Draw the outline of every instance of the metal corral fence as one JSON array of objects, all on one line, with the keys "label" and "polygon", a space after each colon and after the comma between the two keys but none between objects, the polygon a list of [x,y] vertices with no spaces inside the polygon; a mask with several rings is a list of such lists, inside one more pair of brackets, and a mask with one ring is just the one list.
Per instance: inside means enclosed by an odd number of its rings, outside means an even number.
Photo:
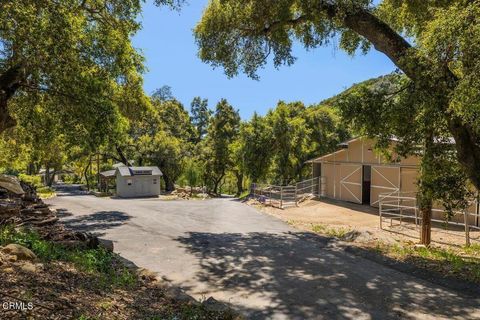
[{"label": "metal corral fence", "polygon": [[[392,226],[394,220],[398,220],[401,226],[402,222],[414,223],[417,230],[421,223],[422,217],[418,205],[418,201],[415,193],[399,192],[379,194],[379,205],[380,227],[382,230],[385,220],[390,220],[390,226]],[[432,216],[432,222],[438,223],[441,227],[433,227],[436,232],[447,232],[450,230],[462,228],[465,233],[465,242],[467,246],[473,241],[480,241],[480,218],[477,201],[471,204],[470,208],[475,208],[461,212],[459,211],[454,212],[454,216],[449,219],[439,219]],[[438,208],[432,208],[432,214],[439,213],[443,215],[447,212]],[[459,235],[454,233],[449,233],[453,235]]]},{"label": "metal corral fence", "polygon": [[283,186],[273,185],[266,185],[252,184],[251,191],[253,196],[260,202],[266,205],[269,205],[280,208],[284,208],[298,205],[298,203],[308,198],[318,196],[319,184],[319,178],[314,178],[299,182],[294,185],[287,185]]}]

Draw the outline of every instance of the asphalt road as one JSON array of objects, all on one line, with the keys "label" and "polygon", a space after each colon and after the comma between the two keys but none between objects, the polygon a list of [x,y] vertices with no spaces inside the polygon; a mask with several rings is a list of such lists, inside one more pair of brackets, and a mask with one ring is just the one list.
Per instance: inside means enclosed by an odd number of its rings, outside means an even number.
[{"label": "asphalt road", "polygon": [[201,201],[164,201],[156,199],[138,199],[132,200],[101,198],[85,195],[70,195],[66,193],[48,201],[55,208],[60,209],[60,215],[69,228],[97,233],[103,238],[114,241],[115,251],[139,266],[155,271],[197,298],[212,296],[230,303],[253,319],[480,319],[480,298],[464,297],[458,293],[345,252],[334,241],[315,235],[295,230],[283,222],[232,199],[217,199]]}]

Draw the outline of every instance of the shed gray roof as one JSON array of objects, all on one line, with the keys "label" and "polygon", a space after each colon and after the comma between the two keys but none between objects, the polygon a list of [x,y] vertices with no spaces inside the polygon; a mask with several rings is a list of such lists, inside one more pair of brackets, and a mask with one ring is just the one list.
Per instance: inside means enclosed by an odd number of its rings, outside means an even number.
[{"label": "shed gray roof", "polygon": [[163,174],[157,166],[153,166],[135,167],[128,167],[124,166],[122,167],[118,167],[117,169],[121,176],[126,176],[145,175],[145,174],[136,173],[139,172],[146,172],[150,171],[152,173],[149,175],[162,176]]},{"label": "shed gray roof", "polygon": [[116,172],[116,170],[110,170],[102,172],[99,174],[105,177],[111,177],[115,176]]}]

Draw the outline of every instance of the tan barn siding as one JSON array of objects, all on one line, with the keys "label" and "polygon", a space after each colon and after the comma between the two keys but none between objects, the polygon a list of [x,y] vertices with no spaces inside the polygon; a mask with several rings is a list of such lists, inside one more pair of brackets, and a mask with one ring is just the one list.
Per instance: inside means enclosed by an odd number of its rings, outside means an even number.
[{"label": "tan barn siding", "polygon": [[349,162],[362,162],[363,142],[361,139],[359,139],[348,144],[348,154]]},{"label": "tan barn siding", "polygon": [[326,196],[329,198],[333,198],[335,197],[334,190],[334,186],[335,182],[334,165],[329,163],[322,163],[322,174],[325,178],[326,190]]}]

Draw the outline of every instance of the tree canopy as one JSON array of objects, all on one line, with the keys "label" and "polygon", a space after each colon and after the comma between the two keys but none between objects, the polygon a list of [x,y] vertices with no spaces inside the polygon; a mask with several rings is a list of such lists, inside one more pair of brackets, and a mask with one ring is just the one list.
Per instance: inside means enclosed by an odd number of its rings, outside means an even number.
[{"label": "tree canopy", "polygon": [[12,99],[21,99],[23,107],[31,110],[41,100],[48,102],[43,104],[48,111],[68,123],[68,131],[81,133],[83,126],[87,132],[107,133],[100,129],[102,123],[114,123],[120,114],[128,116],[132,114],[132,105],[141,106],[143,97],[141,72],[143,71],[143,58],[133,47],[130,40],[132,36],[140,27],[137,17],[141,9],[141,1],[89,1],[43,1],[22,0],[18,1],[2,1],[0,5],[0,133],[20,120],[14,109],[9,106]]},{"label": "tree canopy", "polygon": [[479,71],[479,5],[477,1],[460,0],[450,1],[410,1],[384,0],[375,5],[370,0],[338,0],[334,1],[310,0],[284,0],[280,1],[246,0],[211,0],[195,30],[195,34],[201,59],[215,67],[222,66],[229,77],[242,72],[257,79],[257,71],[272,59],[275,66],[289,65],[295,62],[292,49],[294,42],[300,42],[307,50],[329,44],[335,37],[340,37],[340,47],[352,55],[360,49],[366,52],[372,47],[386,55],[415,85],[418,92],[422,91],[430,109],[441,116],[441,121],[455,141],[456,157],[475,186],[480,189],[480,132],[478,128],[478,87]]}]

